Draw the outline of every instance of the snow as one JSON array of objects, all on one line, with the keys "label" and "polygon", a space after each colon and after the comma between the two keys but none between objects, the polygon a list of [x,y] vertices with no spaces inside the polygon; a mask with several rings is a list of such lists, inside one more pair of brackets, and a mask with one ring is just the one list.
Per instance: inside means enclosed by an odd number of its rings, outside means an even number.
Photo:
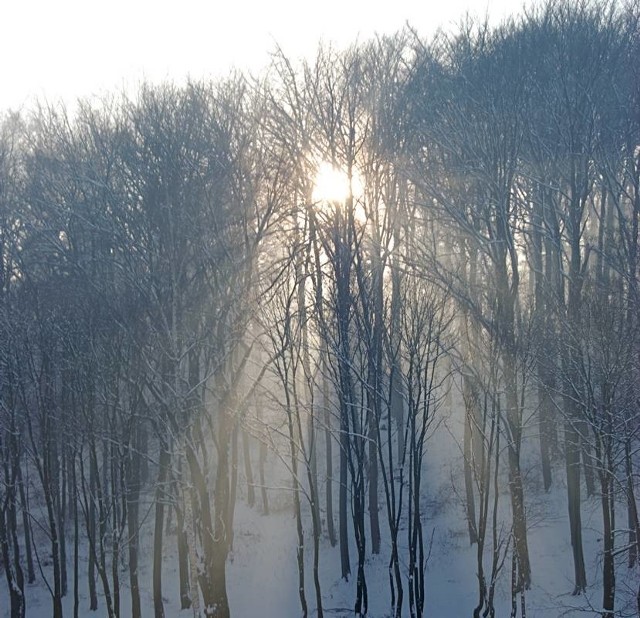
[{"label": "snow", "polygon": [[[526,461],[535,461],[535,441],[530,438],[523,454],[530,552],[533,582],[526,594],[527,618],[544,618],[597,616],[601,602],[601,519],[599,497],[583,498],[582,509],[588,588],[587,595],[571,596],[573,571],[562,461],[556,462],[554,469],[554,486],[548,494],[541,490],[538,471]],[[280,618],[300,616],[296,552],[298,542],[291,495],[286,488],[287,470],[271,456],[269,475],[277,480],[269,491],[270,515],[262,515],[259,498],[254,508],[247,507],[240,473],[235,521],[234,548],[229,557],[227,575],[231,615],[242,618],[252,616]],[[439,428],[428,444],[425,462],[423,501],[425,543],[430,554],[426,575],[426,616],[471,616],[477,600],[476,547],[469,544],[463,505],[462,457],[456,438],[460,428],[449,418],[446,425]],[[325,527],[321,541],[320,574],[325,614],[331,616],[352,616],[355,597],[355,543],[352,548],[352,578],[348,581],[341,580],[339,548],[330,546]],[[366,567],[370,618],[390,617],[388,559],[390,549],[385,517],[381,500],[382,550],[380,555],[368,557]],[[163,579],[166,617],[194,617],[194,609],[180,611],[176,539],[171,533],[164,542],[167,549]],[[625,555],[618,557],[616,607],[625,616],[634,616],[634,598],[638,585],[638,571],[627,569]],[[151,520],[149,516],[141,548],[139,573],[144,617],[153,615],[151,587]],[[39,573],[36,583],[26,587],[27,617],[46,618],[51,615],[51,599]],[[306,593],[311,617],[315,614],[309,505],[303,503],[307,525],[305,532]],[[90,614],[87,588],[87,546],[81,548],[80,616],[107,616],[104,601],[100,599],[98,611]],[[508,556],[496,590],[496,616],[510,615],[510,560]],[[71,616],[73,608],[73,536],[68,531],[69,593],[64,600],[64,616]],[[127,572],[124,564],[121,574],[121,616],[131,615]],[[500,495],[501,519],[509,522],[509,498],[505,482]],[[0,599],[8,600],[5,577],[0,586]],[[46,556],[46,539],[40,539],[41,560]],[[0,616],[9,616],[8,601],[3,601]],[[620,506],[618,518],[626,522],[626,511]],[[405,544],[405,530],[400,531],[400,541]],[[405,579],[405,612],[408,606]]]}]

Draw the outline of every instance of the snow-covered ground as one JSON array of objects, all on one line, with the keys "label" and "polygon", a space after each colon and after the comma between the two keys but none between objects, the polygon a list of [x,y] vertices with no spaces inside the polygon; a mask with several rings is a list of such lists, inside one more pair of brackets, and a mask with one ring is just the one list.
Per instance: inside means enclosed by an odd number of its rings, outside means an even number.
[{"label": "snow-covered ground", "polygon": [[[548,494],[541,491],[538,470],[526,467],[526,450],[523,457],[533,585],[526,594],[527,616],[533,618],[594,616],[601,601],[601,519],[599,497],[584,498],[582,506],[586,563],[589,587],[586,596],[571,596],[573,570],[562,463],[557,461],[554,471],[554,487]],[[431,539],[426,579],[426,616],[443,617],[471,616],[477,600],[476,547],[469,544],[463,504],[462,458],[456,437],[460,429],[448,418],[429,444],[425,461],[423,501],[425,539]],[[297,581],[296,549],[297,539],[291,496],[282,485],[269,491],[271,512],[267,517],[261,513],[259,494],[255,508],[247,508],[241,477],[235,521],[234,549],[229,560],[227,577],[232,617],[286,618],[300,615]],[[355,595],[355,577],[347,582],[340,578],[339,548],[330,546],[325,529],[322,540],[320,563],[324,610],[327,616],[351,616]],[[368,558],[366,574],[369,594],[369,617],[378,618],[390,617],[388,563],[389,549],[384,513],[381,509],[383,541],[381,555]],[[166,538],[164,585],[166,617],[194,616],[193,609],[180,611],[175,534]],[[635,616],[634,599],[638,585],[638,571],[627,569],[625,556],[621,555],[618,562],[616,607],[623,616]],[[151,588],[151,537],[152,513],[150,509],[146,525],[150,534],[143,534],[140,575],[144,616],[153,616]],[[51,600],[39,573],[37,582],[27,587],[27,617],[45,618],[51,615]],[[510,565],[507,559],[497,589],[497,617],[510,616]],[[86,585],[87,547],[82,552],[80,616],[105,616],[106,612],[102,598],[97,613],[89,612]],[[310,530],[306,530],[307,598],[311,615],[316,614],[311,568],[312,549]],[[130,603],[126,568],[123,564],[121,616],[130,616]],[[64,602],[65,616],[71,616],[73,607],[72,560],[69,556],[70,591]],[[3,575],[0,591],[0,616],[9,616],[6,582]],[[501,517],[509,522],[509,498],[505,484],[500,497]],[[271,474],[286,479],[287,471],[272,457],[269,462]],[[625,522],[625,511],[620,507],[619,520]],[[355,546],[352,552],[352,571],[355,558]],[[530,448],[535,448],[535,440],[530,439]],[[42,560],[47,550],[40,549]]]}]

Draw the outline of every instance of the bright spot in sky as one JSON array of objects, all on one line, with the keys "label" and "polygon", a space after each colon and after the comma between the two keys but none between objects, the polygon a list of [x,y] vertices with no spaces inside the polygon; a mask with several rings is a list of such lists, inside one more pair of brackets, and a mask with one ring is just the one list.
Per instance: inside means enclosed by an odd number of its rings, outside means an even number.
[{"label": "bright spot in sky", "polygon": [[353,198],[353,214],[359,223],[365,223],[367,218],[363,203],[364,186],[360,175],[356,169],[352,170],[351,180],[345,170],[335,167],[327,162],[321,162],[318,167],[314,182],[314,189],[312,195],[313,202],[330,213],[334,207],[343,205],[350,196]]},{"label": "bright spot in sky", "polygon": [[441,27],[448,28],[462,19],[467,11],[480,18],[488,15],[494,22],[519,8],[512,0],[449,0],[445,2],[426,2],[422,0],[397,0],[372,3],[368,0],[329,0],[301,3],[296,0],[235,0],[220,2],[209,0],[114,0],[106,1],[68,0],[5,0],[2,4],[2,34],[0,44],[0,109],[17,108],[32,102],[34,97],[71,104],[79,97],[101,96],[109,92],[134,92],[142,80],[156,83],[169,79],[181,84],[188,78],[225,77],[233,68],[258,72],[267,66],[278,45],[290,59],[312,58],[321,39],[340,48],[376,35],[396,32],[408,22],[424,37]]},{"label": "bright spot in sky", "polygon": [[334,167],[330,163],[324,162],[319,165],[315,180],[312,198],[315,202],[328,202],[332,203],[345,201],[349,195],[350,191],[350,185],[348,176],[344,171]]}]

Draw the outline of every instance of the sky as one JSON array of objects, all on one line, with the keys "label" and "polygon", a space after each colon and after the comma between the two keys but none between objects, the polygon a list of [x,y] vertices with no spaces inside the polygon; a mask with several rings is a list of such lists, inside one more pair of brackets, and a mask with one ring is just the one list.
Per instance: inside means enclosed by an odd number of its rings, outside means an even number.
[{"label": "sky", "polygon": [[426,36],[440,27],[449,28],[467,12],[496,21],[517,10],[519,2],[506,0],[319,0],[305,2],[298,0],[27,0],[0,0],[2,27],[0,34],[0,110],[17,109],[30,104],[36,97],[54,102],[60,99],[71,105],[79,97],[91,97],[125,89],[132,92],[142,80],[158,82],[168,79],[181,83],[190,76],[194,78],[226,76],[233,68],[258,72],[269,63],[269,54],[278,46],[292,59],[312,56],[320,40],[342,47],[378,34],[394,33],[408,21],[421,35]]}]

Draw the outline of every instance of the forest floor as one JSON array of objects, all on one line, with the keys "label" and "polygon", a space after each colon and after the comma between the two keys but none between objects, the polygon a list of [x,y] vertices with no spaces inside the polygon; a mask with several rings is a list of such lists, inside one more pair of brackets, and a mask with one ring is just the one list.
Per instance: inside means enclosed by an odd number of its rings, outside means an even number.
[{"label": "forest floor", "polygon": [[[583,497],[582,510],[588,589],[586,595],[572,596],[572,560],[562,462],[555,463],[553,488],[547,494],[541,489],[538,470],[526,468],[526,451],[523,456],[532,576],[532,585],[525,598],[527,618],[544,618],[596,616],[601,602],[601,518],[599,497]],[[438,428],[438,439],[432,439],[427,448],[423,486],[423,527],[429,556],[426,572],[426,616],[449,617],[471,617],[477,601],[476,546],[470,546],[463,502],[462,459],[456,434],[459,428],[449,422]],[[229,559],[227,575],[231,614],[235,618],[284,618],[300,616],[296,558],[297,535],[290,494],[286,490],[286,469],[279,469],[283,482],[279,489],[270,488],[270,515],[262,515],[259,502],[254,508],[247,507],[243,489],[239,486],[235,523],[234,549]],[[341,580],[339,549],[329,545],[325,525],[321,542],[320,573],[324,611],[327,616],[351,616],[355,595],[355,576],[348,581]],[[386,520],[381,500],[382,552],[377,556],[369,556],[366,567],[370,618],[390,617],[388,564],[389,548]],[[193,609],[180,611],[175,535],[170,533],[165,542],[167,549],[163,582],[166,618],[195,616]],[[620,616],[635,616],[635,597],[638,587],[638,568],[628,569],[625,555],[621,554],[617,564],[616,608]],[[51,615],[51,599],[41,572],[35,584],[27,585],[27,617],[46,618]],[[151,588],[151,533],[142,542],[140,576],[142,588],[143,617],[154,615]],[[496,592],[496,617],[509,617],[511,608],[510,575],[510,553],[500,574]],[[80,615],[101,617],[107,614],[102,597],[97,612],[89,612],[87,585],[87,550],[85,546],[81,551]],[[312,550],[310,530],[306,530],[306,594],[311,616],[316,616],[311,566]],[[122,565],[121,616],[130,617],[128,571]],[[70,590],[64,601],[64,616],[73,616],[72,557],[69,561]],[[504,482],[500,497],[501,520],[509,522],[509,495]],[[0,587],[0,617],[9,616],[6,581],[3,575]],[[43,573],[50,575],[46,550],[40,549]],[[356,552],[352,546],[351,559],[352,574],[356,571]],[[144,526],[151,530],[153,512],[150,508]],[[270,463],[272,474],[280,465],[274,457]],[[487,550],[484,567],[489,571],[491,556]],[[620,505],[619,520],[626,521],[626,513]],[[405,583],[405,610],[408,616],[408,600]]]}]

